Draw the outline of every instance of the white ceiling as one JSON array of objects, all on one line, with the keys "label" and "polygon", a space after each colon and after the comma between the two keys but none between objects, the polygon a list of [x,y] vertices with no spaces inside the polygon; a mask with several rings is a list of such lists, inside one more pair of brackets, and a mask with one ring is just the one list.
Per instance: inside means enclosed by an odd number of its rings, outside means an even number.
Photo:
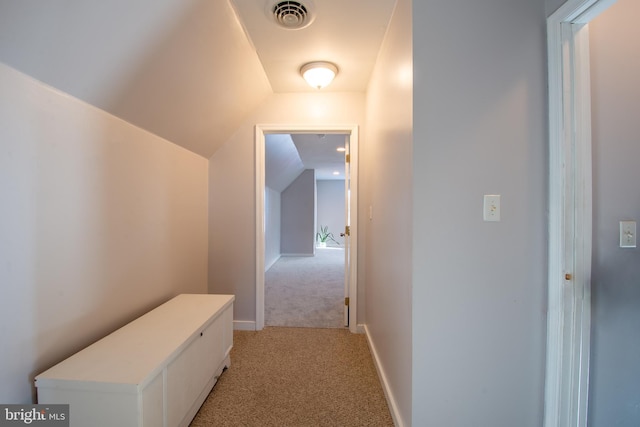
[{"label": "white ceiling", "polygon": [[395,4],[395,0],[296,0],[307,7],[314,19],[309,26],[298,30],[285,29],[276,24],[272,13],[273,5],[281,0],[230,0],[256,51],[274,92],[290,92],[309,91],[309,87],[299,74],[300,67],[306,63],[316,61],[330,61],[338,66],[339,72],[333,83],[324,90],[333,91],[365,91],[382,41]]},{"label": "white ceiling", "polygon": [[274,0],[0,0],[0,61],[37,79],[196,153],[208,158],[234,133],[246,117],[274,92],[313,91],[298,74],[301,64],[315,60],[330,60],[341,68],[335,82],[323,91],[365,91],[382,40],[396,0],[315,0],[316,18],[309,27],[299,30],[284,30],[269,22],[265,10]]},{"label": "white ceiling", "polygon": [[290,134],[269,134],[265,136],[265,185],[270,188],[279,192],[284,191],[305,169]]},{"label": "white ceiling", "polygon": [[[345,148],[346,135],[334,134],[293,134],[291,137],[305,169],[316,169],[316,179],[321,180],[345,179],[345,153],[336,150],[340,147]],[[337,176],[335,172],[339,173]]]},{"label": "white ceiling", "polygon": [[284,190],[306,169],[315,169],[317,180],[341,180],[345,178],[345,160],[344,153],[337,150],[340,146],[344,148],[347,136],[338,134],[267,134],[265,138],[265,181],[267,186],[280,192]]}]

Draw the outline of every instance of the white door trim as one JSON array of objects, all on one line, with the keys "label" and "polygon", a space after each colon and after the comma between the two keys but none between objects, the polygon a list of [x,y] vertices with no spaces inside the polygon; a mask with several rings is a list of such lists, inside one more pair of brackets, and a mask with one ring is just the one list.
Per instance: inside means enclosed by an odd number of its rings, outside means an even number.
[{"label": "white door trim", "polygon": [[544,426],[549,427],[582,427],[587,425],[591,310],[590,294],[592,217],[590,78],[588,22],[616,0],[569,0],[547,19],[549,79],[549,264],[548,291],[547,344]]},{"label": "white door trim", "polygon": [[353,333],[357,333],[357,249],[358,229],[357,225],[358,211],[358,149],[359,137],[357,125],[326,125],[320,126],[282,125],[260,125],[255,126],[255,173],[256,221],[255,227],[256,241],[255,261],[256,269],[256,330],[264,329],[264,283],[265,231],[264,216],[265,202],[264,198],[265,178],[265,134],[302,133],[344,134],[349,136],[350,142],[351,192],[351,207],[350,211],[351,219],[350,239],[351,243],[349,249],[350,253],[349,312],[349,330]]}]

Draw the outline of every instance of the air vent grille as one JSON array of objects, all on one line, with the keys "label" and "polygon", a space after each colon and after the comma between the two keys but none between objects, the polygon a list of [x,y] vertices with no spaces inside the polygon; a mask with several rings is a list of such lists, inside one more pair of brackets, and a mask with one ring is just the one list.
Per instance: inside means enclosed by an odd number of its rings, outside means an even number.
[{"label": "air vent grille", "polygon": [[279,25],[287,29],[299,29],[304,27],[310,23],[308,9],[303,4],[296,1],[281,1],[274,6],[273,11],[274,18]]}]

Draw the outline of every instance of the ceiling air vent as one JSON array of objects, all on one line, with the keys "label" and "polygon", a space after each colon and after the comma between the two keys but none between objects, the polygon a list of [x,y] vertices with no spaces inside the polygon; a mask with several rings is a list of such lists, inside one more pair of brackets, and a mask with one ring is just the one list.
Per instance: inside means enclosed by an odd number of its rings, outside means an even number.
[{"label": "ceiling air vent", "polygon": [[310,8],[302,3],[295,1],[280,1],[274,5],[272,11],[274,19],[278,25],[286,29],[300,29],[309,25],[313,19]]}]

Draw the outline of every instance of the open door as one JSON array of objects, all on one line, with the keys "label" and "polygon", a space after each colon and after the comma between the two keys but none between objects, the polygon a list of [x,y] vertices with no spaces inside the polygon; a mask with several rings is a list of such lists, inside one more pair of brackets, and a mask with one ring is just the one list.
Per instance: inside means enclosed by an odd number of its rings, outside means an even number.
[{"label": "open door", "polygon": [[587,426],[591,314],[592,192],[590,65],[588,23],[616,0],[568,0],[547,19],[549,82],[549,218],[547,345],[544,427],[574,426],[581,427]]},{"label": "open door", "polygon": [[344,294],[345,298],[344,315],[344,325],[349,328],[350,295],[349,291],[350,287],[351,274],[350,261],[350,245],[351,211],[350,164],[350,149],[349,138],[347,135],[345,138],[345,220],[345,230],[339,235],[344,238],[344,254],[345,258],[344,267]]}]

